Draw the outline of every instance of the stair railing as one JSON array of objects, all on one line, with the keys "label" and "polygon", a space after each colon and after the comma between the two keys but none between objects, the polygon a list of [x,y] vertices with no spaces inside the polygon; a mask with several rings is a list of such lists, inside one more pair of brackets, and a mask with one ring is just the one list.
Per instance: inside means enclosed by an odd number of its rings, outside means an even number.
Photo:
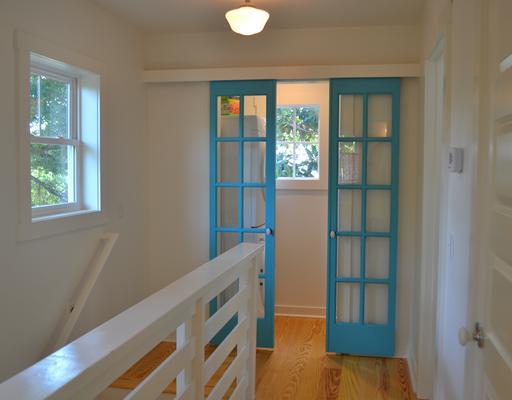
[{"label": "stair railing", "polygon": [[[112,382],[173,332],[176,332],[176,350],[155,369],[124,398],[131,399],[157,399],[171,381],[176,378],[176,399],[204,399],[204,389],[206,384],[236,347],[236,355],[210,392],[208,400],[222,399],[233,382],[237,382],[229,399],[253,399],[255,395],[256,343],[256,302],[259,269],[258,260],[263,248],[262,244],[242,243],[196,269],[86,334],[43,359],[0,385],[0,399],[92,399],[101,394]],[[212,315],[208,315],[209,303],[234,282],[238,282],[238,291]],[[205,360],[205,348],[216,334],[230,321],[235,321],[231,329],[209,357]]]}]

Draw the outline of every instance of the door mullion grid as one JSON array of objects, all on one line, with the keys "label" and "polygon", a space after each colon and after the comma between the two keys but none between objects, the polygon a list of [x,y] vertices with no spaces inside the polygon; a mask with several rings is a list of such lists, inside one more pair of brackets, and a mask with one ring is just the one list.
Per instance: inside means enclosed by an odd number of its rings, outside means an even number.
[{"label": "door mullion grid", "polygon": [[[361,184],[361,219],[360,256],[360,310],[359,314],[360,318],[360,323],[364,325],[365,317],[365,285],[364,281],[366,273],[365,271],[366,247],[366,214],[367,192],[366,186],[367,184],[367,148],[368,150],[367,140],[362,141]],[[365,92],[363,96],[363,138],[368,139],[368,96]]]},{"label": "door mullion grid", "polygon": [[[239,218],[239,227],[242,229],[244,226],[244,189],[243,185],[244,181],[244,120],[244,96],[240,96],[239,119],[239,135],[241,139],[239,143],[239,180],[242,184],[238,187],[239,195],[239,202],[238,206]],[[243,232],[240,232],[238,238],[240,243],[243,242],[244,236]]]}]

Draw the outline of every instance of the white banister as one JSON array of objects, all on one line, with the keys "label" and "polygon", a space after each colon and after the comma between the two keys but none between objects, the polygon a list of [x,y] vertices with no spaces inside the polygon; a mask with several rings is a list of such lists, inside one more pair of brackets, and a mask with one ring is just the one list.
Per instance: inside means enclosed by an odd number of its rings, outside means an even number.
[{"label": "white banister", "polygon": [[[176,378],[176,399],[204,399],[204,388],[215,367],[236,347],[236,356],[216,383],[207,399],[215,400],[222,398],[236,377],[236,386],[230,398],[235,399],[253,399],[255,395],[256,311],[257,279],[260,266],[257,261],[264,248],[261,244],[243,243],[198,268],[71,343],[67,345],[0,385],[0,399],[89,399],[97,397],[119,376],[170,334],[176,331],[177,349],[124,398],[135,399],[156,399],[171,381]],[[217,295],[226,287],[238,281],[239,291],[213,315],[206,319],[205,309],[214,288],[218,289]],[[236,314],[238,323],[205,362],[204,347],[215,328],[220,328]]]},{"label": "white banister", "polygon": [[108,259],[113,247],[118,239],[119,234],[115,233],[104,233],[100,238],[100,243],[82,280],[73,303],[68,313],[66,314],[58,334],[50,349],[50,352],[56,351],[67,343],[72,332],[90,294],[100,274]]}]

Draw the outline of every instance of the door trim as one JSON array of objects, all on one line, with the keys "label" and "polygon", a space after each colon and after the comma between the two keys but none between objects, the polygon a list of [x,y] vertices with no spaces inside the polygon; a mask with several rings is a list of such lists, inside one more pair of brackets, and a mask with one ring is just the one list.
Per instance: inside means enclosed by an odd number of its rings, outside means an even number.
[{"label": "door trim", "polygon": [[434,48],[426,63],[425,78],[425,103],[423,167],[422,209],[420,265],[419,301],[418,334],[418,355],[411,357],[411,373],[417,395],[422,398],[433,398],[436,369],[436,342],[443,339],[438,337],[439,317],[437,306],[442,302],[438,301],[440,280],[444,266],[443,248],[440,244],[445,242],[442,217],[446,196],[444,188],[446,184],[446,178],[442,172],[447,170],[444,148],[446,143],[444,120],[446,99],[444,94],[446,41],[442,36]]}]

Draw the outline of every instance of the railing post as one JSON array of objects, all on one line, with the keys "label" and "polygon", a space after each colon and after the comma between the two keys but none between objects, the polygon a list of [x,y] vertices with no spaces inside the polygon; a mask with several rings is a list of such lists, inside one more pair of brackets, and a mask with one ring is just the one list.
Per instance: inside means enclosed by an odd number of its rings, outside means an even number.
[{"label": "railing post", "polygon": [[204,399],[204,386],[207,382],[204,382],[204,365],[205,361],[204,342],[205,307],[205,304],[203,298],[199,298],[196,302],[195,307],[195,312],[189,324],[191,336],[194,343],[195,352],[190,367],[190,372],[189,370],[190,377],[188,381],[193,387],[193,394],[192,398],[197,399]]},{"label": "railing post", "polygon": [[247,387],[246,398],[251,400],[255,398],[256,390],[256,346],[257,324],[257,311],[258,279],[259,267],[257,264],[258,257],[254,257],[251,262],[251,266],[248,271],[248,280],[247,284],[250,289],[249,301],[247,309],[248,311],[247,315],[249,320],[248,337],[248,345],[249,355],[247,361],[247,373],[248,383]]},{"label": "railing post", "polygon": [[[192,370],[192,366],[190,364],[185,367],[183,371],[179,373],[176,379],[176,398],[179,399],[187,389],[189,385],[193,382]],[[176,332],[176,350],[180,349],[180,348],[186,344],[188,340],[192,337],[192,321],[193,320],[189,319],[179,326]],[[194,353],[198,350],[194,349]],[[196,316],[194,315],[192,319]]]}]

